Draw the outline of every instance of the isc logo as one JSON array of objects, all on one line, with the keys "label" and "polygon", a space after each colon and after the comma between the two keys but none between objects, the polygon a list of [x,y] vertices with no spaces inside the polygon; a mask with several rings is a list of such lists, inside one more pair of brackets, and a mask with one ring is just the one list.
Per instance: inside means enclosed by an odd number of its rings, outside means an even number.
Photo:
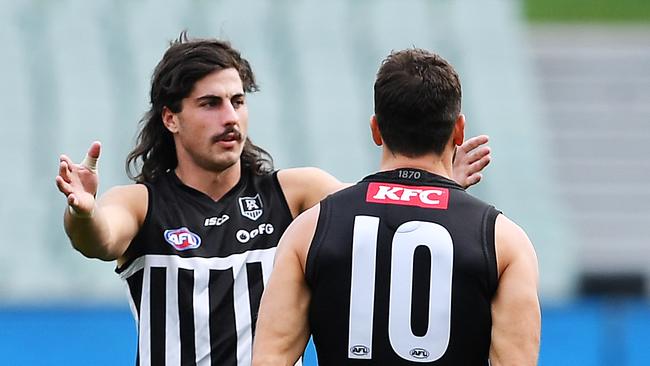
[{"label": "isc logo", "polygon": [[182,227],[177,229],[165,230],[164,235],[165,240],[177,250],[182,251],[198,248],[201,243],[201,238],[196,234],[192,232],[185,227]]},{"label": "isc logo", "polygon": [[365,356],[369,354],[371,352],[370,351],[369,347],[362,345],[356,345],[350,348],[350,353],[351,353],[356,356]]},{"label": "isc logo", "polygon": [[409,354],[413,357],[419,359],[424,359],[429,358],[429,353],[427,350],[420,348],[415,348],[411,350],[410,350]]},{"label": "isc logo", "polygon": [[226,214],[222,215],[224,216],[218,217],[214,217],[206,218],[204,222],[204,226],[219,226],[225,223],[230,217]]}]

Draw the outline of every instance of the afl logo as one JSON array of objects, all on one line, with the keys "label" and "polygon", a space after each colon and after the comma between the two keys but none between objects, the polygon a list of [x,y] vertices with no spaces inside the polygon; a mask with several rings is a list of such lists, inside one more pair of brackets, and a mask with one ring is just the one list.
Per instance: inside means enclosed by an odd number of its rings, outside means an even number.
[{"label": "afl logo", "polygon": [[185,227],[182,227],[177,229],[167,230],[164,231],[164,237],[166,241],[178,251],[183,251],[198,248],[201,243],[201,238],[196,234],[192,232]]},{"label": "afl logo", "polygon": [[421,348],[414,348],[409,351],[409,355],[415,358],[420,359],[425,359],[429,358],[430,353],[426,350]]},{"label": "afl logo", "polygon": [[351,353],[357,356],[365,356],[369,354],[371,352],[370,351],[369,347],[362,345],[356,345],[352,347],[351,346],[350,351]]}]

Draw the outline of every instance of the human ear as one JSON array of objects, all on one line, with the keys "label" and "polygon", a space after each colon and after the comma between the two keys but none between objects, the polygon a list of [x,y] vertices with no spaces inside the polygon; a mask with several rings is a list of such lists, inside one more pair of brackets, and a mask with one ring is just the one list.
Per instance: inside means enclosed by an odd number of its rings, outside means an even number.
[{"label": "human ear", "polygon": [[373,142],[378,146],[382,146],[383,144],[383,140],[379,129],[377,120],[375,115],[372,115],[371,119],[370,120],[370,125],[372,137]]},{"label": "human ear", "polygon": [[168,107],[164,106],[162,112],[162,121],[166,128],[172,133],[177,133],[178,131],[178,118],[175,113],[172,112]]}]

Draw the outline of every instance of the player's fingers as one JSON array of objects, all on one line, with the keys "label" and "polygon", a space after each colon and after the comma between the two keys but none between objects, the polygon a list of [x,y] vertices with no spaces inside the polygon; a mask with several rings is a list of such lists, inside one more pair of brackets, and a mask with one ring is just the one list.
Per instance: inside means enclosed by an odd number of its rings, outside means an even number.
[{"label": "player's fingers", "polygon": [[486,157],[490,156],[491,151],[490,147],[486,146],[482,146],[474,149],[470,152],[466,154],[466,159],[469,165],[480,160]]},{"label": "player's fingers", "polygon": [[98,141],[94,141],[89,148],[87,154],[90,157],[95,159],[99,159],[101,150],[101,143]]},{"label": "player's fingers", "polygon": [[72,192],[70,184],[64,180],[61,176],[57,176],[55,179],[57,187],[62,194],[68,195]]},{"label": "player's fingers", "polygon": [[101,145],[99,141],[94,141],[91,145],[88,151],[81,164],[81,165],[85,167],[90,171],[97,174],[97,163],[100,155]]},{"label": "player's fingers", "polygon": [[81,163],[80,164],[93,173],[97,173],[97,163],[98,159],[97,158],[93,158],[88,155],[86,155]]},{"label": "player's fingers", "polygon": [[482,174],[478,173],[475,173],[467,177],[466,182],[466,187],[469,187],[478,183],[482,178]]},{"label": "player's fingers", "polygon": [[69,166],[67,162],[62,160],[61,162],[60,160],[59,171],[59,177],[61,177],[65,182],[70,183],[70,171]]},{"label": "player's fingers", "polygon": [[480,159],[470,164],[469,169],[470,174],[473,174],[481,171],[491,162],[491,158],[490,155],[485,155]]},{"label": "player's fingers", "polygon": [[489,142],[489,137],[486,135],[480,135],[471,138],[465,141],[460,147],[464,152],[468,152],[473,150],[476,148]]},{"label": "player's fingers", "polygon": [[70,206],[74,208],[76,208],[78,204],[76,197],[74,194],[70,194],[67,196],[67,200],[68,206]]},{"label": "player's fingers", "polygon": [[72,161],[68,156],[63,154],[64,155],[60,155],[60,159],[59,157],[60,162],[65,162],[70,170],[74,163]]}]

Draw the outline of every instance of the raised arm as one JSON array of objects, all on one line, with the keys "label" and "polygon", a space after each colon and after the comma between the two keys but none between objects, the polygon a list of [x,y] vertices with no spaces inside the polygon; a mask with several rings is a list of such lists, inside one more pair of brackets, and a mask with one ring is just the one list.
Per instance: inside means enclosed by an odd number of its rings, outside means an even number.
[{"label": "raised arm", "polygon": [[498,215],[496,223],[496,242],[498,269],[500,274],[497,292],[492,304],[492,339],[490,351],[491,366],[530,366],[537,365],[540,339],[541,319],[538,297],[538,267],[537,260],[533,246],[523,230],[503,215]]},{"label": "raised arm", "polygon": [[144,219],[147,207],[147,189],[142,185],[132,185],[115,187],[106,192],[99,200],[95,199],[99,182],[96,165],[100,155],[100,142],[94,142],[90,147],[86,157],[81,164],[75,164],[65,155],[60,156],[59,175],[55,178],[58,189],[66,196],[68,206],[64,214],[64,228],[73,246],[85,256],[109,261],[121,258],[130,242],[137,233]]},{"label": "raised arm", "polygon": [[269,282],[263,294],[257,323],[253,349],[253,366],[293,366],[304,351],[310,334],[308,319],[308,310],[311,297],[304,275],[304,270],[308,249],[314,234],[319,212],[318,204],[298,217],[288,228],[283,235],[277,249],[274,266]]}]

